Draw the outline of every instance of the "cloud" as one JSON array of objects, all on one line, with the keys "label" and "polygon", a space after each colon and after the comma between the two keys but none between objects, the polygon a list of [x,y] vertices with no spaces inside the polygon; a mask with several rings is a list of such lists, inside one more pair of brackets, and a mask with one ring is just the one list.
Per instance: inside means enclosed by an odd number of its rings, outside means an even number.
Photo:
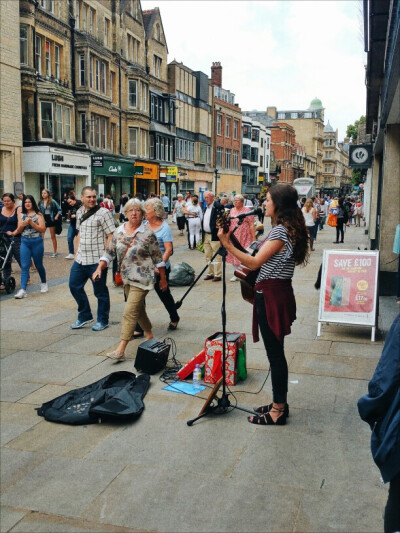
[{"label": "cloud", "polygon": [[212,61],[221,61],[223,68],[223,87],[233,92],[242,110],[264,109],[268,106],[275,106],[279,109],[305,109],[315,96],[321,99],[325,108],[326,123],[328,118],[334,128],[339,128],[339,137],[344,138],[346,126],[365,114],[364,60],[363,47],[359,31],[359,1],[338,2],[322,0],[316,2],[307,0],[295,1],[185,1],[163,0],[156,3],[142,0],[142,8],[147,9],[159,5],[169,50],[169,61],[175,59],[182,62],[191,69],[204,71],[209,77]]}]

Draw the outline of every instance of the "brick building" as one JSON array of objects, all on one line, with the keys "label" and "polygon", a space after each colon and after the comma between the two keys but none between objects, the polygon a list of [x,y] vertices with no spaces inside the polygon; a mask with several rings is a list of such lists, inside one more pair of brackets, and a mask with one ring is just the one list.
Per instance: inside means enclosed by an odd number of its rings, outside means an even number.
[{"label": "brick building", "polygon": [[293,183],[294,176],[294,172],[292,164],[292,158],[296,139],[294,128],[290,125],[283,122],[274,122],[271,128],[271,149],[274,153],[277,166],[278,166],[277,171],[279,177],[279,181],[287,183]]},{"label": "brick building", "polygon": [[241,110],[235,102],[235,95],[228,90],[222,88],[222,67],[220,62],[213,62],[211,69],[211,84],[213,88],[213,132],[214,144],[213,148],[214,156],[214,166],[216,170],[216,177],[214,181],[214,191],[217,193],[225,193],[229,194],[233,191],[240,192],[242,183],[241,161],[242,129],[242,115]]},{"label": "brick building", "polygon": [[0,124],[0,193],[8,192],[17,193],[21,192],[23,184],[22,159],[22,139],[20,66],[19,37],[19,4],[13,0],[0,1],[0,113],[1,117]]}]

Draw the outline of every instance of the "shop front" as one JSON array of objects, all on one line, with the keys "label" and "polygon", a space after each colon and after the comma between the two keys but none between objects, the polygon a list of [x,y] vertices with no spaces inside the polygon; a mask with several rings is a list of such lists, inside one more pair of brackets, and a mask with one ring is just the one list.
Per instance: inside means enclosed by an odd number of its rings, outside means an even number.
[{"label": "shop front", "polygon": [[170,210],[172,209],[173,203],[173,199],[176,199],[178,192],[178,166],[168,166],[160,168],[160,194],[165,193],[170,200]]},{"label": "shop front", "polygon": [[132,160],[121,158],[111,157],[100,155],[92,155],[91,159],[92,163],[92,184],[99,196],[102,193],[105,197],[108,193],[113,199],[117,204],[122,193],[128,194],[133,193],[133,188],[132,179],[134,172],[134,165]]},{"label": "shop front", "polygon": [[79,196],[83,187],[90,184],[90,158],[89,154],[81,151],[68,150],[47,146],[23,147],[23,169],[25,176],[25,193],[33,195],[35,199],[39,200],[41,195],[41,190],[44,188],[48,189],[53,197],[57,202],[61,202],[64,195],[72,191]]},{"label": "shop front", "polygon": [[187,175],[185,180],[181,179],[180,186],[181,184],[181,193],[184,189],[185,185],[192,184],[191,186],[187,187],[193,193],[198,194],[200,191],[200,189],[205,190],[213,190],[214,175],[214,171],[207,171],[195,170],[187,169]]},{"label": "shop front", "polygon": [[152,193],[157,195],[160,194],[160,187],[159,178],[160,172],[158,164],[144,161],[136,161],[133,170],[133,182],[134,194],[141,194],[143,198],[147,198]]}]

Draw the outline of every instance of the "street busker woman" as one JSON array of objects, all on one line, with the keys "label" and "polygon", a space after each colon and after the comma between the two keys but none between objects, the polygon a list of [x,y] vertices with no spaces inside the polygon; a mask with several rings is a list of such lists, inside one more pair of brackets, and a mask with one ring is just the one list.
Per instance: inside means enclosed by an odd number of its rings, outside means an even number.
[{"label": "street busker woman", "polygon": [[145,300],[147,293],[154,288],[155,278],[155,269],[157,269],[159,279],[158,283],[161,291],[166,291],[168,286],[166,277],[165,266],[157,237],[149,227],[143,223],[145,208],[139,200],[131,199],[124,205],[124,213],[128,220],[116,229],[110,242],[106,248],[104,255],[100,257],[99,264],[93,274],[93,281],[97,281],[101,278],[102,272],[116,256],[124,288],[126,303],[123,314],[120,342],[115,350],[106,354],[109,358],[120,361],[125,359],[125,350],[134,333],[137,321],[144,332],[146,340],[153,338],[152,325],[146,313]]},{"label": "street busker woman", "polygon": [[303,215],[297,204],[298,198],[297,191],[289,184],[276,184],[267,194],[265,202],[265,217],[271,217],[273,227],[265,240],[260,243],[258,251],[254,257],[238,250],[230,241],[230,231],[226,234],[221,227],[218,233],[221,244],[245,266],[253,270],[259,270],[254,289],[253,320],[253,342],[259,341],[258,329],[260,330],[270,364],[273,398],[273,403],[254,409],[259,414],[248,417],[250,423],[261,425],[284,425],[289,414],[289,406],[287,402],[288,382],[288,367],[284,351],[284,337],[290,333],[292,324],[296,317],[296,304],[292,286],[292,281],[295,265],[306,264],[308,257],[308,237]]}]

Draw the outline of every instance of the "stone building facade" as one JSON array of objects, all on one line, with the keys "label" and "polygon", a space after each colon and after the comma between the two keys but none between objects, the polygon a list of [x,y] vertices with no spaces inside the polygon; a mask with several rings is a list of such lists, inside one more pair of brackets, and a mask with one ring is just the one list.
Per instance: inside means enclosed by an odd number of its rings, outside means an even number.
[{"label": "stone building facade", "polygon": [[349,167],[348,142],[339,143],[338,138],[338,130],[335,131],[328,120],[323,133],[324,140],[323,145],[323,155],[322,159],[323,169],[323,180],[321,188],[322,192],[337,196],[340,194],[349,194],[351,191],[351,170]]},{"label": "stone building facade", "polygon": [[13,0],[0,1],[0,114],[1,118],[0,123],[0,195],[5,192],[18,193],[22,191],[23,185],[22,154],[21,90],[20,75],[19,18],[19,4]]},{"label": "stone building facade", "polygon": [[264,125],[254,120],[247,116],[243,115],[242,120],[242,192],[254,196],[258,196],[263,186],[269,183],[269,170],[271,139],[271,131],[267,129]]},{"label": "stone building facade", "polygon": [[198,71],[193,71],[188,67],[173,60],[168,66],[169,92],[175,96],[176,122],[176,162],[179,174],[179,182],[178,187],[179,191],[184,193],[187,191],[201,193],[206,189],[213,190],[214,170],[211,165],[212,159],[212,116],[213,94],[209,79],[205,73]]}]

